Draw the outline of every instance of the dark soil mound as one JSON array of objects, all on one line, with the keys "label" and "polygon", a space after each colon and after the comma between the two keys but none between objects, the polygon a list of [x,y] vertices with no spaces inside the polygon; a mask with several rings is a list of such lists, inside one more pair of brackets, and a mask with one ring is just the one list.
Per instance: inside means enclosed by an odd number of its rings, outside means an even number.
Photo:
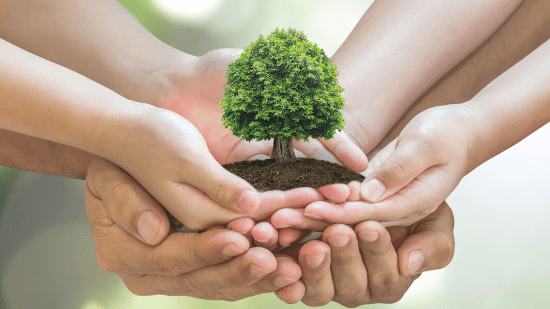
[{"label": "dark soil mound", "polygon": [[[225,169],[242,178],[248,182],[260,192],[264,191],[279,190],[284,191],[296,188],[305,187],[318,188],[330,184],[340,183],[347,184],[353,181],[357,181],[362,182],[365,177],[358,173],[338,164],[322,160],[318,160],[309,158],[298,158],[295,160],[277,161],[273,159],[248,161],[243,161],[222,165]],[[169,214],[172,231],[176,231],[183,227],[181,223]]]}]

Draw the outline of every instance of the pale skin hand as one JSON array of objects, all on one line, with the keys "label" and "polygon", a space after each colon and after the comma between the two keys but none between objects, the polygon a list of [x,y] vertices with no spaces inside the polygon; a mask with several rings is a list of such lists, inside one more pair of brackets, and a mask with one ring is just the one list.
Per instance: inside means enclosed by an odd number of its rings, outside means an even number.
[{"label": "pale skin hand", "polygon": [[351,224],[366,220],[382,221],[386,226],[410,224],[432,212],[457,186],[461,178],[484,162],[518,142],[550,121],[550,87],[550,75],[544,68],[550,61],[550,40],[541,46],[496,79],[469,101],[465,103],[431,108],[417,115],[404,129],[394,143],[388,145],[385,158],[378,163],[370,161],[376,166],[366,179],[361,192],[363,198],[372,202],[345,203],[340,206],[319,201],[305,208],[304,214],[312,214],[330,222],[339,222]]},{"label": "pale skin hand", "polygon": [[[4,52],[0,61],[1,74],[5,81],[0,87],[4,112],[0,116],[0,124],[6,129],[65,144],[105,158],[117,163],[131,174],[177,218],[190,229],[202,229],[214,224],[225,223],[244,214],[257,218],[287,204],[269,204],[274,200],[281,201],[287,197],[267,194],[258,194],[250,184],[226,170],[212,157],[202,136],[192,124],[173,112],[144,104],[130,101],[74,72],[31,54],[0,39],[0,46]],[[304,205],[318,199],[317,191],[311,190],[300,202]],[[197,213],[197,205],[207,206]],[[27,103],[34,102],[31,109]]]},{"label": "pale skin hand", "polygon": [[[456,0],[433,0],[425,1],[392,0],[388,1],[376,1],[371,5],[345,41],[332,58],[339,71],[339,83],[346,91],[342,94],[346,100],[344,112],[346,123],[345,133],[366,153],[372,151],[413,103],[442,76],[468,55],[498,28],[522,1],[518,0],[487,0],[471,2]],[[322,138],[311,143],[320,157],[331,157],[328,153],[322,154],[324,146],[338,157],[340,149],[334,145],[327,144]],[[304,152],[309,158],[313,155],[309,152]]]},{"label": "pale skin hand", "polygon": [[[86,208],[95,242],[98,263],[104,270],[119,275],[132,293],[139,295],[152,295],[156,294],[190,296],[199,298],[232,301],[263,293],[277,291],[284,287],[289,295],[300,300],[304,291],[298,283],[301,273],[299,266],[289,257],[281,256],[276,257],[264,248],[249,248],[248,240],[238,233],[227,230],[215,230],[202,233],[175,233],[168,235],[169,225],[163,207],[126,173],[110,162],[97,158],[91,163],[86,182]],[[161,219],[161,223],[153,226],[148,224],[140,226],[138,222],[144,220],[143,213],[153,213]],[[148,241],[141,237],[145,229],[151,237]]]}]

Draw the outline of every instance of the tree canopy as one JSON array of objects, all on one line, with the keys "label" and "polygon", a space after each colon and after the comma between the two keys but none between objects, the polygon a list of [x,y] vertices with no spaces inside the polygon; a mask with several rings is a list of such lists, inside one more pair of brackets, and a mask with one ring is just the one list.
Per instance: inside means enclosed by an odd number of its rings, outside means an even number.
[{"label": "tree canopy", "polygon": [[309,42],[303,32],[291,28],[287,30],[278,28],[265,38],[261,36],[247,47],[237,60],[229,65],[227,71],[227,83],[221,104],[224,111],[222,118],[223,125],[230,128],[234,135],[245,140],[268,140],[277,136],[283,141],[290,140],[292,136],[297,140],[302,139],[307,142],[312,137],[332,138],[336,130],[343,130],[345,121],[340,110],[344,107],[344,100],[340,94],[345,90],[339,86],[337,78],[338,74],[336,67],[317,44]]}]

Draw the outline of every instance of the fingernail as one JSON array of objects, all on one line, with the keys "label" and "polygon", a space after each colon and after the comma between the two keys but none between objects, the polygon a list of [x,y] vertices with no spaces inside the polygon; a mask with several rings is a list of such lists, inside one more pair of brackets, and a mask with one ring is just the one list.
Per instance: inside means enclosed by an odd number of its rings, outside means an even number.
[{"label": "fingernail", "polygon": [[382,196],[386,189],[384,185],[379,181],[376,179],[372,179],[365,184],[361,186],[361,194],[363,198],[369,201],[373,202],[375,201]]},{"label": "fingernail", "polygon": [[312,256],[305,256],[306,263],[311,267],[314,268],[319,266],[323,262],[325,258],[325,254],[320,254],[322,255]]},{"label": "fingernail", "polygon": [[[238,200],[237,205],[238,208],[242,210],[245,214],[249,214],[255,211],[258,204],[256,200],[259,200],[258,194],[253,192],[249,190],[245,190],[241,195]],[[253,201],[255,202],[250,202]]]},{"label": "fingernail", "polygon": [[309,218],[314,219],[321,220],[323,219],[320,215],[313,213],[304,212],[303,215]]},{"label": "fingernail", "polygon": [[346,246],[350,241],[350,237],[346,235],[347,236],[337,236],[329,237],[328,240],[329,244],[334,247],[339,248]]},{"label": "fingernail", "polygon": [[261,269],[255,265],[251,265],[250,270],[250,274],[255,277],[259,278],[263,277],[268,274],[272,272],[271,271],[263,269]]},{"label": "fingernail", "polygon": [[262,240],[255,239],[255,241],[261,244],[267,244],[269,241],[269,239],[261,241]]},{"label": "fingernail", "polygon": [[412,250],[409,256],[409,264],[408,266],[409,274],[413,275],[414,274],[422,267],[424,260],[423,254],[422,254],[420,250]]},{"label": "fingernail", "polygon": [[224,257],[228,259],[232,258],[241,254],[245,251],[241,249],[240,249],[235,245],[232,243],[228,243],[222,250],[222,252],[221,252]]},{"label": "fingernail", "polygon": [[363,241],[368,242],[373,242],[377,240],[378,238],[379,237],[377,232],[375,231],[364,231],[359,233],[359,236]]},{"label": "fingernail", "polygon": [[296,280],[293,280],[287,277],[283,276],[279,276],[274,280],[274,284],[279,287],[284,287],[294,282]]},{"label": "fingernail", "polygon": [[137,230],[139,234],[147,243],[151,243],[151,242],[158,232],[160,224],[160,221],[158,217],[154,212],[150,210],[145,210],[140,217],[137,224]]}]

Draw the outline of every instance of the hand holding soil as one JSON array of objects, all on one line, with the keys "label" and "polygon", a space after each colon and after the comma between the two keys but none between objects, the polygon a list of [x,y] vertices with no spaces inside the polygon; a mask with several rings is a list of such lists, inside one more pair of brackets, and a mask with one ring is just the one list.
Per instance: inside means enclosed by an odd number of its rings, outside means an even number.
[{"label": "hand holding soil", "polygon": [[[325,161],[313,159],[296,159],[293,148],[293,140],[303,140],[307,143],[310,137],[330,139],[335,135],[336,130],[343,130],[345,121],[340,110],[344,107],[344,100],[340,94],[344,90],[338,85],[336,68],[318,46],[309,42],[303,33],[291,28],[287,30],[274,30],[266,39],[262,36],[248,47],[227,69],[227,84],[221,104],[224,111],[221,118],[225,127],[230,127],[234,136],[249,141],[274,140],[270,160],[243,161],[224,165],[225,169],[244,179],[259,191],[287,190],[299,188],[318,188],[329,184],[340,183],[346,184],[354,180],[361,182],[365,177],[343,166]],[[366,156],[348,138],[346,146],[353,148],[351,154],[360,154],[356,160],[350,160],[352,164],[358,162],[366,163]],[[198,106],[181,111],[187,114],[198,108]],[[345,134],[339,134],[340,140],[344,140]],[[203,117],[187,117],[191,119],[200,119]],[[232,139],[234,143],[242,145],[239,141]],[[302,203],[293,207],[306,206]],[[355,164],[354,168],[361,167],[366,167]],[[177,229],[177,222],[172,220],[176,224],[172,227]]]}]

